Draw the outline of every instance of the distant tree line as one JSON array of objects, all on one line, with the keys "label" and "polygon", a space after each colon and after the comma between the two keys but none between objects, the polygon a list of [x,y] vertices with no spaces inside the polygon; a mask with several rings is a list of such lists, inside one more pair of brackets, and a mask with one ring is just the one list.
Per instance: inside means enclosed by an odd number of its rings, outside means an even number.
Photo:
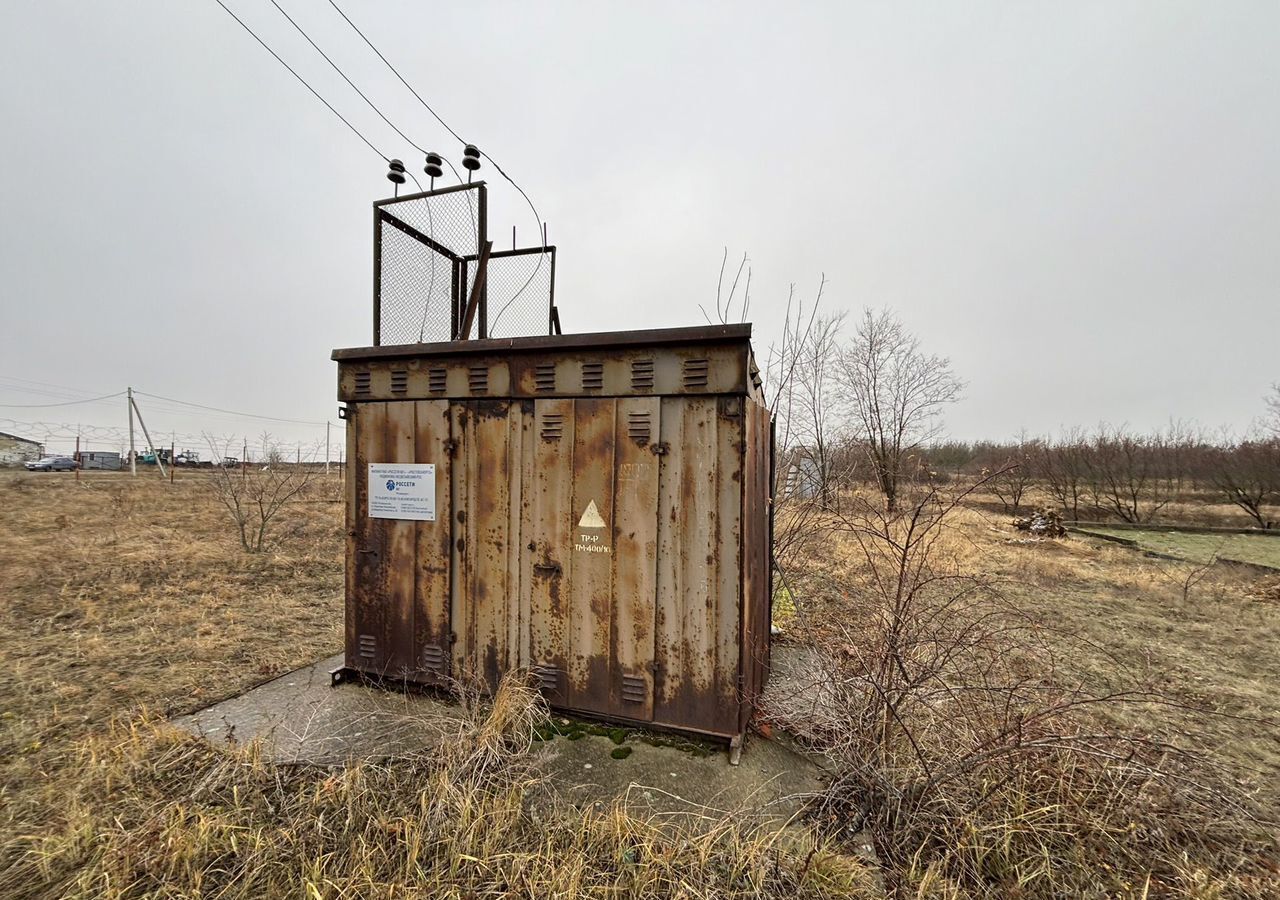
[{"label": "distant tree line", "polygon": [[[822,511],[839,513],[842,493],[854,485],[873,486],[883,495],[886,511],[894,513],[907,486],[958,477],[981,478],[1006,511],[1017,514],[1034,495],[1041,504],[1046,496],[1069,520],[1114,519],[1129,523],[1150,523],[1165,507],[1190,494],[1234,504],[1260,528],[1272,528],[1280,518],[1280,385],[1266,402],[1270,416],[1246,438],[1212,437],[1190,426],[1174,425],[1157,433],[1141,434],[1124,427],[1074,428],[1055,438],[1023,437],[1007,443],[941,441],[941,413],[960,396],[963,386],[945,358],[928,354],[890,311],[865,310],[849,329],[845,314],[822,315],[817,302],[808,310],[790,305],[782,340],[772,348],[768,365],[769,401],[778,420],[779,490],[784,499],[801,500]],[[804,515],[792,519],[799,537],[807,531]]]},{"label": "distant tree line", "polygon": [[1189,428],[1176,427],[1154,434],[1137,434],[1127,429],[1101,426],[1094,430],[1073,429],[1056,438],[1021,439],[1007,444],[948,442],[920,449],[920,466],[945,476],[989,476],[991,489],[1007,512],[1019,512],[1034,485],[1045,491],[1064,515],[1072,519],[1115,518],[1128,523],[1150,523],[1168,504],[1191,495],[1214,498],[1235,505],[1259,527],[1272,529],[1280,515],[1280,437],[1259,432],[1245,439],[1220,438],[1215,441]]}]

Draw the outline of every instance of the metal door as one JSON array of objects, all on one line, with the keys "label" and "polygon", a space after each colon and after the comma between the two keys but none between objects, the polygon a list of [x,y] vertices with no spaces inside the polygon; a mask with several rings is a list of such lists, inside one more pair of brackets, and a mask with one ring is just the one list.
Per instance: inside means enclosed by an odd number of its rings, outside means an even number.
[{"label": "metal door", "polygon": [[[374,675],[436,682],[449,676],[450,516],[450,428],[446,401],[366,402],[353,406],[355,421],[348,429],[349,469],[347,515],[347,665]],[[436,480],[436,518],[434,522],[371,518],[368,514],[368,475],[370,463],[434,463]]]},{"label": "metal door", "polygon": [[525,665],[521,627],[529,617],[522,610],[521,532],[522,528],[522,475],[532,408],[529,402],[497,400],[454,401],[448,408],[454,437],[452,483],[454,541],[451,550],[454,578],[452,594],[453,616],[457,638],[453,653],[459,670],[484,680],[494,690],[505,672]]},{"label": "metal door", "polygon": [[648,722],[653,714],[653,644],[656,583],[658,462],[649,441],[657,434],[658,399],[583,398],[535,400],[533,459],[529,470],[527,535],[530,588],[529,658],[551,703],[583,711]]}]

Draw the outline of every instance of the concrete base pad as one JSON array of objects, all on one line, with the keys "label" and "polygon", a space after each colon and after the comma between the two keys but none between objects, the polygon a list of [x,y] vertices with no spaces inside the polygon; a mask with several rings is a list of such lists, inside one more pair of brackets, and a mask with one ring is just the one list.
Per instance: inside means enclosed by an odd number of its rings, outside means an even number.
[{"label": "concrete base pad", "polygon": [[[246,742],[260,737],[280,761],[337,764],[353,759],[385,758],[428,750],[455,728],[461,713],[451,704],[430,694],[350,683],[331,688],[329,671],[343,663],[339,654],[275,679],[245,693],[175,720],[176,724],[214,741]],[[618,746],[609,737],[585,734],[575,740],[557,735],[536,747],[550,777],[548,787],[579,806],[625,797],[628,802],[659,811],[699,812],[749,809],[771,815],[789,816],[799,809],[804,794],[821,788],[821,774],[814,762],[782,745],[755,735],[748,736],[739,766],[729,766],[726,748],[700,756],[677,742],[649,741],[642,735],[631,735],[622,746],[632,751],[623,760],[612,757]]]}]

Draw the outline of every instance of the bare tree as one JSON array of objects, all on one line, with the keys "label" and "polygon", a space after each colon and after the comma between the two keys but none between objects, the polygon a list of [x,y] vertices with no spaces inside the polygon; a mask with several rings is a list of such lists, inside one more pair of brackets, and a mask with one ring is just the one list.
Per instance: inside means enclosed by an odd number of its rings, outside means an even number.
[{"label": "bare tree", "polygon": [[888,511],[895,511],[908,457],[939,434],[942,409],[960,398],[963,385],[952,372],[948,358],[925,354],[917,337],[909,333],[893,312],[865,310],[853,337],[839,357],[835,375],[840,391],[839,399],[864,450]]},{"label": "bare tree", "polygon": [[[266,544],[269,526],[283,507],[306,488],[313,474],[313,467],[309,464],[314,453],[308,455],[304,463],[288,463],[276,442],[265,431],[261,437],[267,464],[259,470],[250,471],[250,467],[242,466],[238,469],[219,464],[214,467],[210,483],[213,494],[226,509],[235,526],[243,549],[250,552],[261,552]],[[224,440],[221,452],[209,435],[206,439],[215,458],[226,459],[234,447]]]},{"label": "bare tree", "polygon": [[1276,523],[1266,515],[1266,507],[1280,506],[1280,438],[1266,440],[1247,440],[1217,449],[1214,455],[1213,484],[1227,501],[1235,505],[1251,517],[1260,528],[1269,529]]},{"label": "bare tree", "polygon": [[818,316],[799,348],[799,357],[796,371],[795,406],[793,410],[794,432],[802,460],[808,461],[803,470],[809,482],[806,486],[818,499],[824,509],[831,508],[836,497],[836,462],[838,458],[834,446],[838,438],[832,387],[833,370],[838,353],[837,341],[845,313]]},{"label": "bare tree", "polygon": [[1036,473],[1059,506],[1072,520],[1079,521],[1082,500],[1087,502],[1088,486],[1086,459],[1088,451],[1086,438],[1079,428],[1065,433],[1057,441],[1045,440],[1037,446],[1035,454]]},{"label": "bare tree", "polygon": [[1280,438],[1280,382],[1273,386],[1272,395],[1266,399],[1268,414],[1266,421],[1266,426],[1276,438]]},{"label": "bare tree", "polygon": [[1029,441],[1024,434],[1019,437],[1018,444],[1014,447],[990,470],[984,470],[984,474],[990,473],[991,490],[1000,501],[1005,512],[1015,515],[1020,511],[1027,490],[1035,483],[1034,457],[1039,448],[1036,442]]},{"label": "bare tree", "polygon": [[[781,569],[822,535],[824,515],[815,485],[808,485],[805,471],[815,467],[805,443],[813,438],[816,406],[818,428],[825,431],[829,401],[824,392],[828,383],[824,360],[815,368],[805,363],[814,356],[815,334],[819,332],[819,313],[826,281],[822,276],[812,305],[796,299],[794,283],[790,287],[781,337],[769,347],[764,370],[765,400],[775,420],[778,483],[774,486],[776,508],[773,556]],[[824,434],[823,445],[826,449],[828,436]]]}]

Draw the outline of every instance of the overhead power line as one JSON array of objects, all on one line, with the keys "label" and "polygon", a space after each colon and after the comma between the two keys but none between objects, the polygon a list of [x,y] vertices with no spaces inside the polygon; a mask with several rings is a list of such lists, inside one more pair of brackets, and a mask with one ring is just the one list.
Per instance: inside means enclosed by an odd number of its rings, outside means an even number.
[{"label": "overhead power line", "polygon": [[276,0],[269,0],[272,4],[293,27],[320,55],[330,66],[361,98],[375,113],[403,139],[420,152],[426,154],[426,150],[415,142],[390,120],[326,53],[290,15],[280,5]]},{"label": "overhead power line", "polygon": [[242,418],[249,418],[305,425],[324,426],[325,422],[321,421],[301,420],[247,413],[204,405],[148,393],[134,389],[135,396],[142,396],[180,405],[213,412],[228,414]]},{"label": "overhead power line", "polygon": [[374,152],[385,161],[389,161],[388,157],[382,152],[338,111],[314,88],[286,62],[242,20],[220,0],[215,0],[228,14],[301,83]]},{"label": "overhead power line", "polygon": [[75,400],[70,400],[56,403],[34,404],[0,404],[0,407],[9,408],[43,408],[58,407],[91,403],[119,397],[124,395],[125,391],[118,392],[98,397]]},{"label": "overhead power line", "polygon": [[[464,145],[468,143],[438,114],[401,74],[398,70],[336,3],[335,0],[329,0],[330,4],[356,33],[418,101],[436,120],[443,127],[457,140]],[[542,233],[541,219],[532,201],[522,187],[512,178],[505,171],[496,160],[486,152],[481,151],[484,156],[494,167],[496,171],[516,189],[525,200],[534,214],[540,237]],[[542,244],[545,250],[545,239]]]}]

